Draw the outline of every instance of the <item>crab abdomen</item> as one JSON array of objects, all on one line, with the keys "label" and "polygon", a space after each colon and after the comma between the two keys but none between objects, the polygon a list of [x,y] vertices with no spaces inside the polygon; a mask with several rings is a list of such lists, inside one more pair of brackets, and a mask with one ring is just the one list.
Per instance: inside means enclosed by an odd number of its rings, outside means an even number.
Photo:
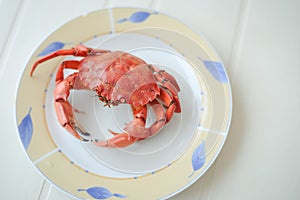
[{"label": "crab abdomen", "polygon": [[117,101],[122,101],[122,103],[127,103],[135,105],[144,105],[155,98],[159,93],[159,88],[153,76],[153,72],[143,60],[133,55],[119,51],[114,52],[104,53],[98,55],[88,56],[81,61],[81,66],[79,72],[79,77],[84,85],[92,90],[97,91],[98,95],[104,97],[108,100]]}]

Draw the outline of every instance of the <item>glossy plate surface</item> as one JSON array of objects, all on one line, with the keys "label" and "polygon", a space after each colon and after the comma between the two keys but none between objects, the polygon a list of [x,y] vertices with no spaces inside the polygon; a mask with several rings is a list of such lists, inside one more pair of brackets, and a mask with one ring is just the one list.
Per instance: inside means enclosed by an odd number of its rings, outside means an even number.
[{"label": "glossy plate surface", "polygon": [[[51,34],[37,49],[27,64],[19,84],[16,106],[16,114],[20,137],[29,158],[40,172],[49,180],[64,191],[80,199],[108,199],[112,197],[128,199],[162,199],[172,196],[186,188],[202,176],[219,154],[228,133],[231,118],[232,106],[232,100],[229,80],[223,63],[208,42],[180,22],[168,16],[147,10],[143,10],[135,8],[117,8],[97,11],[75,19],[67,23]],[[115,50],[120,50],[131,53],[156,66],[167,71],[175,77],[181,89],[179,96],[182,106],[182,112],[174,115],[171,121],[157,135],[123,149],[109,149],[96,147],[90,143],[83,143],[75,139],[60,126],[56,118],[53,102],[54,81],[57,67],[64,59],[81,59],[70,56],[57,58],[40,65],[31,79],[29,75],[32,64],[42,56],[59,49],[70,48],[79,43],[95,48]],[[82,91],[72,91],[69,99],[74,108],[79,111],[76,116],[81,125],[99,139],[106,139],[112,137],[107,128],[121,133],[124,124],[132,120],[130,106],[122,105],[112,108],[104,107],[92,91]],[[154,114],[150,112],[149,123],[155,120]],[[75,72],[67,69],[66,75]]]}]

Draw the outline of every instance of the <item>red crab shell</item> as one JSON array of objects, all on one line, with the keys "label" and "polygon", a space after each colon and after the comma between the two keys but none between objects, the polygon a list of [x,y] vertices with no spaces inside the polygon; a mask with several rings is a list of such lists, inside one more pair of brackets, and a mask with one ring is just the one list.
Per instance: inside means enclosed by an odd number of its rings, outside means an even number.
[{"label": "red crab shell", "polygon": [[152,69],[145,61],[130,54],[119,51],[116,51],[88,56],[81,61],[81,65],[79,71],[79,77],[83,85],[97,92],[98,96],[107,101],[113,102],[113,104],[124,103],[132,104],[134,106],[144,105],[154,100],[160,92],[160,89],[155,80]]},{"label": "red crab shell", "polygon": [[[118,51],[114,52],[107,50],[89,48],[82,45],[69,49],[58,50],[41,58],[34,63],[30,72],[31,77],[37,66],[42,63],[53,58],[60,56],[72,55],[78,57],[84,57],[80,60],[67,60],[62,62],[58,68],[55,79],[54,103],[58,121],[65,130],[81,141],[88,142],[93,142],[96,146],[114,148],[120,148],[128,146],[138,141],[157,134],[171,119],[174,113],[181,113],[180,102],[178,96],[180,89],[177,82],[173,76],[168,73],[153,66],[147,64],[142,60],[130,54]],[[98,95],[100,100],[106,103],[105,105],[117,105],[120,103],[126,103],[131,104],[132,112],[134,119],[124,127],[124,133],[117,133],[109,130],[114,136],[107,140],[98,140],[94,138],[79,125],[74,114],[72,106],[68,99],[71,90],[76,90],[78,89],[87,89],[94,90]],[[156,117],[156,121],[148,127],[146,127],[147,109],[148,102],[154,112]],[[64,74],[64,69],[72,69],[78,71],[65,77]]]}]

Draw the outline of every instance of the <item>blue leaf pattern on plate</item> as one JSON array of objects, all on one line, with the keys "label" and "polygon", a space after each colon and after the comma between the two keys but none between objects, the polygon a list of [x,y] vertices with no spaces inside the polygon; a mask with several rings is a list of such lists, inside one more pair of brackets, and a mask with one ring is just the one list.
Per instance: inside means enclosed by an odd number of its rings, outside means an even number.
[{"label": "blue leaf pattern on plate", "polygon": [[92,187],[87,189],[79,189],[76,191],[86,191],[89,195],[95,199],[107,199],[113,196],[120,198],[126,198],[126,196],[122,194],[115,193],[115,194],[112,193],[107,189],[103,187],[102,187],[94,186],[96,187]]},{"label": "blue leaf pattern on plate", "polygon": [[25,149],[27,149],[31,140],[33,131],[33,126],[31,117],[30,113],[31,113],[32,108],[30,107],[28,114],[23,118],[21,122],[18,126],[18,129],[21,140]]},{"label": "blue leaf pattern on plate", "polygon": [[140,11],[133,13],[129,18],[125,18],[118,20],[118,23],[122,23],[126,21],[129,21],[135,23],[140,23],[146,20],[152,13],[147,12],[143,11]]},{"label": "blue leaf pattern on plate", "polygon": [[224,82],[228,82],[227,75],[226,75],[224,67],[221,62],[207,60],[203,60],[203,62],[206,67],[214,78],[218,81],[224,83]]},{"label": "blue leaf pattern on plate", "polygon": [[65,45],[65,43],[57,41],[58,42],[54,42],[48,45],[42,52],[37,55],[39,56],[44,56],[54,52],[58,50],[63,48]]},{"label": "blue leaf pattern on plate", "polygon": [[193,176],[195,172],[196,171],[200,169],[205,163],[206,159],[205,146],[204,140],[194,151],[192,157],[192,165],[194,170],[192,174],[189,177]]}]

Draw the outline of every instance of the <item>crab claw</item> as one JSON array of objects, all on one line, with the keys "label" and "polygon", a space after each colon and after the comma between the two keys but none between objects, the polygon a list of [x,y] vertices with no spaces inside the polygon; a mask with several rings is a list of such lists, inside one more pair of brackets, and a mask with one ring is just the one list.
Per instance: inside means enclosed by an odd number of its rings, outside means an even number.
[{"label": "crab claw", "polygon": [[140,108],[132,107],[134,115],[134,120],[127,124],[123,129],[127,132],[125,133],[120,133],[122,134],[126,134],[130,136],[135,138],[142,139],[152,136],[158,133],[164,126],[166,122],[166,118],[164,109],[162,105],[156,100],[155,100],[150,103],[150,104],[156,116],[156,120],[151,126],[147,128],[145,126],[146,116],[147,110],[146,112],[147,107],[145,106],[144,106]]}]

